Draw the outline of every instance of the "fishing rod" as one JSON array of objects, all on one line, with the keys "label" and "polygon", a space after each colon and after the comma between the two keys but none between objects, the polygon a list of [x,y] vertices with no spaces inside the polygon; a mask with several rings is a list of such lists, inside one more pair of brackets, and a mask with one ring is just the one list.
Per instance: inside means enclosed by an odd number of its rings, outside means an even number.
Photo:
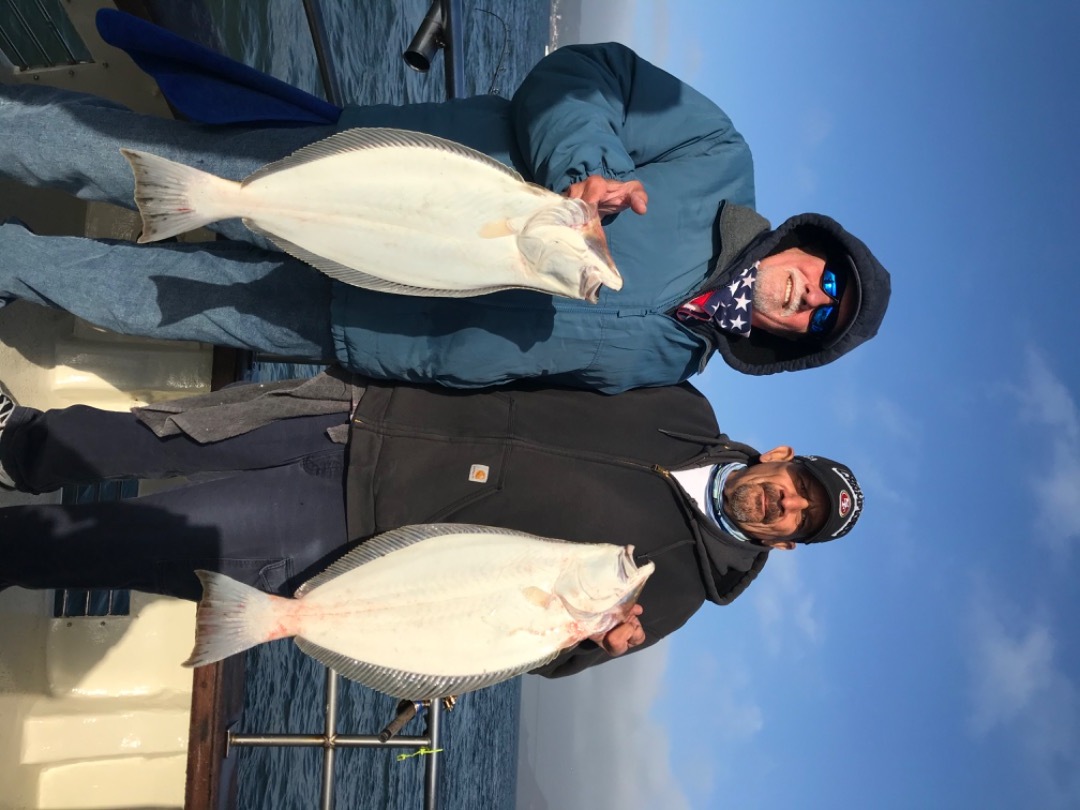
[{"label": "fishing rod", "polygon": [[488,94],[495,94],[497,82],[499,74],[504,66],[506,57],[508,52],[510,28],[506,20],[496,13],[487,9],[477,8],[472,11],[487,14],[494,17],[502,23],[504,31],[503,47],[487,93]]}]

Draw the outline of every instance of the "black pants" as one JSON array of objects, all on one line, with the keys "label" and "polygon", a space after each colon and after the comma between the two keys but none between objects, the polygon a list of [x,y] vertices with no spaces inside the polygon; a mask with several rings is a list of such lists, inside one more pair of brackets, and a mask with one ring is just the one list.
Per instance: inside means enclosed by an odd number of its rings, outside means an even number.
[{"label": "black pants", "polygon": [[275,422],[246,435],[204,446],[182,436],[160,439],[131,415],[77,406],[43,413],[29,408],[17,408],[0,438],[0,462],[23,491],[46,492],[68,485],[122,477],[155,478],[199,474],[196,483],[135,499],[115,502],[16,506],[0,509],[0,585],[18,585],[29,588],[128,588],[194,599],[202,593],[194,569],[216,570],[265,590],[287,595],[339,556],[347,545],[344,494],[345,451],[325,435],[326,428],[343,423],[344,415],[302,417]]}]

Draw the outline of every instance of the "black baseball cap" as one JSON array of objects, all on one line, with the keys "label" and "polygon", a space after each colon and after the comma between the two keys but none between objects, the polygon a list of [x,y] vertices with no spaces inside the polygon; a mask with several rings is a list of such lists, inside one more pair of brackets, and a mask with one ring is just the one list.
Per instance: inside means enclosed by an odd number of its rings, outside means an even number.
[{"label": "black baseball cap", "polygon": [[796,456],[794,460],[803,465],[825,489],[830,501],[828,514],[824,524],[815,534],[797,541],[805,544],[829,541],[846,535],[852,528],[860,517],[863,504],[862,492],[853,473],[846,465],[821,456]]}]

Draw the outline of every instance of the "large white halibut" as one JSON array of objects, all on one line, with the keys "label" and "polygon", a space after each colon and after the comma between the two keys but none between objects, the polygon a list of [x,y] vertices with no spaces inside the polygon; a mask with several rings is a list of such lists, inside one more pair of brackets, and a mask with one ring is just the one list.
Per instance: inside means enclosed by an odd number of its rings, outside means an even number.
[{"label": "large white halibut", "polygon": [[349,130],[319,141],[259,170],[238,183],[144,152],[122,149],[135,174],[135,199],[144,220],[140,243],[163,239],[222,219],[240,217],[250,229],[267,237],[283,250],[343,282],[375,290],[408,295],[464,297],[518,287],[596,302],[602,284],[618,291],[623,283],[608,251],[595,206],[566,198],[523,180],[515,171],[483,154],[452,141],[410,131],[371,128]]},{"label": "large white halibut", "polygon": [[480,525],[434,524],[401,528],[367,541],[301,587],[293,599],[269,595],[217,573],[198,571],[205,590],[197,612],[196,644],[187,666],[205,665],[269,640],[293,636],[300,649],[347,677],[395,697],[418,700],[468,692],[505,680],[549,662],[562,650],[625,621],[655,564],[635,565],[632,546],[564,542]]}]

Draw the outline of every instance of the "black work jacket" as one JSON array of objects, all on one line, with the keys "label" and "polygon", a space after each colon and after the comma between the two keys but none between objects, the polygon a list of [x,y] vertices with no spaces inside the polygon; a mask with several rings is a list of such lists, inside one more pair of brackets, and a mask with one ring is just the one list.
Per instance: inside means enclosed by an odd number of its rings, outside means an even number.
[{"label": "black work jacket", "polygon": [[[757,452],[720,434],[709,402],[690,385],[635,390],[614,396],[585,391],[541,388],[529,382],[474,392],[369,380],[352,420],[347,481],[347,512],[350,538],[361,539],[404,525],[437,522],[484,524],[573,541],[633,544],[638,562],[652,561],[657,565],[641,596],[643,626],[648,646],[683,625],[705,600],[727,605],[745,589],[766,561],[766,549],[728,536],[696,508],[669,471],[731,461],[753,461]],[[583,642],[538,671],[552,677],[573,673],[611,658],[593,642]]]}]

